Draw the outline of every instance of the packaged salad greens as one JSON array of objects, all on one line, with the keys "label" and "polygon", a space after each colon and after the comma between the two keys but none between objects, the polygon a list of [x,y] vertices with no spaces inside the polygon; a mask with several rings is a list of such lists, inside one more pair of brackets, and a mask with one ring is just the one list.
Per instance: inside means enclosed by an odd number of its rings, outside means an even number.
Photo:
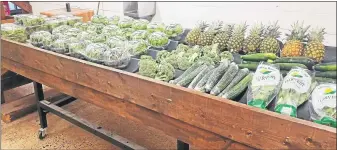
[{"label": "packaged salad greens", "polygon": [[138,19],[140,20],[135,20],[132,25],[132,28],[136,30],[146,30],[147,28],[148,23],[149,25],[149,21],[144,19]]},{"label": "packaged salad greens", "polygon": [[106,65],[115,68],[122,69],[128,66],[129,63],[131,59],[131,56],[127,49],[124,47],[114,47],[116,48],[109,49],[102,53],[103,57],[103,59],[102,60],[104,65]]},{"label": "packaged salad greens", "polygon": [[131,55],[136,56],[143,55],[148,53],[148,46],[146,41],[142,40],[134,40],[132,41],[128,41],[126,44],[127,47]]},{"label": "packaged salad greens", "polygon": [[310,97],[310,105],[309,109],[310,115],[311,120],[312,120],[317,123],[330,126],[336,128],[336,83],[334,83],[320,82],[314,89]]},{"label": "packaged salad greens", "polygon": [[78,22],[74,24],[74,27],[79,29],[83,31],[86,31],[89,25],[90,24],[82,22]]},{"label": "packaged salad greens", "polygon": [[39,32],[35,32],[30,35],[30,43],[35,46],[38,47],[42,47],[42,46],[46,48],[47,49],[51,46],[52,40],[52,36],[49,32],[45,31],[37,31]]},{"label": "packaged salad greens", "polygon": [[143,40],[147,39],[148,35],[148,32],[145,30],[138,30],[134,32],[133,32],[130,37],[130,39],[134,40],[138,40],[142,39]]},{"label": "packaged salad greens", "polygon": [[44,15],[28,15],[22,18],[22,25],[27,27],[28,26],[32,26],[41,25],[45,23],[45,19],[48,17]]},{"label": "packaged salad greens", "polygon": [[276,112],[283,114],[289,115],[293,117],[297,117],[297,107],[302,104],[309,99],[309,97],[312,91],[315,87],[317,83],[314,79],[313,75],[309,70],[297,67],[292,68],[285,77],[282,84],[280,91],[277,97],[277,101],[275,109]]},{"label": "packaged salad greens", "polygon": [[67,25],[62,25],[60,26],[59,26],[55,28],[52,30],[52,34],[56,34],[59,33],[64,34],[65,32],[66,31],[72,27]]},{"label": "packaged salad greens", "polygon": [[247,99],[247,103],[248,105],[264,109],[270,104],[270,102],[274,99],[278,92],[282,83],[282,76],[280,72],[279,67],[277,64],[271,64],[263,62],[261,62],[258,66],[254,74],[251,84],[249,84],[248,88]]},{"label": "packaged salad greens", "polygon": [[67,42],[69,42],[65,39],[58,39],[54,41],[53,41],[51,45],[51,48],[50,49],[55,52],[58,53],[59,53],[63,54],[68,52],[67,46]]},{"label": "packaged salad greens", "polygon": [[109,24],[109,20],[106,16],[102,15],[94,15],[93,17],[92,15],[91,22],[93,23],[100,24],[104,24],[105,25]]},{"label": "packaged salad greens", "polygon": [[121,38],[123,37],[114,36],[116,37],[112,37],[107,40],[106,43],[110,48],[120,47],[124,46],[125,42],[125,39]]},{"label": "packaged salad greens", "polygon": [[120,19],[120,17],[116,15],[113,16],[109,18],[108,18],[110,26],[111,25],[118,25],[118,23]]},{"label": "packaged salad greens", "polygon": [[1,37],[11,40],[23,43],[25,43],[27,39],[27,35],[25,27],[20,26],[12,23],[4,23],[6,24],[1,24]]}]

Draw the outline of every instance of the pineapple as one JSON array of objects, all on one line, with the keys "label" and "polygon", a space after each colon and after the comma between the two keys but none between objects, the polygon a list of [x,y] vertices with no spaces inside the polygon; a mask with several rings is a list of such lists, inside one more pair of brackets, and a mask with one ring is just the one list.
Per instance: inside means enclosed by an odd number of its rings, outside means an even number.
[{"label": "pineapple", "polygon": [[212,42],[214,38],[221,28],[223,23],[222,21],[217,21],[219,22],[213,22],[211,26],[205,31],[200,34],[197,44],[201,46],[212,45]]},{"label": "pineapple", "polygon": [[226,49],[227,47],[228,42],[230,37],[231,37],[234,26],[234,24],[228,24],[224,26],[222,30],[220,30],[220,31],[214,38],[212,42],[212,44],[216,44],[217,43],[219,44],[219,48],[222,50]]},{"label": "pineapple", "polygon": [[263,34],[264,38],[263,41],[261,43],[260,48],[259,48],[261,53],[275,53],[275,54],[279,52],[280,47],[279,42],[277,39],[280,35],[280,32],[278,31],[280,27],[278,24],[278,21],[277,21],[273,24],[269,25],[265,31],[264,36]]},{"label": "pineapple", "polygon": [[188,44],[192,45],[196,45],[198,41],[199,37],[202,32],[204,32],[205,29],[208,25],[207,26],[206,22],[199,22],[196,27],[191,30],[187,35],[185,40]]},{"label": "pineapple", "polygon": [[238,25],[235,25],[232,36],[231,37],[229,40],[228,45],[228,50],[230,50],[232,52],[237,52],[241,51],[243,44],[245,36],[245,32],[247,28],[246,22]]},{"label": "pineapple", "polygon": [[315,61],[319,63],[320,62],[323,60],[325,53],[325,47],[323,43],[322,43],[324,39],[324,34],[326,34],[325,29],[323,28],[317,28],[313,30],[309,33],[308,40],[308,45],[306,46],[305,55],[307,57],[311,58]]},{"label": "pineapple", "polygon": [[264,27],[261,22],[261,24],[256,24],[251,28],[249,36],[245,39],[243,49],[245,53],[256,53],[257,49],[259,46],[262,40],[262,36],[264,28]]},{"label": "pineapple", "polygon": [[300,25],[297,21],[292,27],[291,34],[286,34],[287,38],[287,41],[284,46],[282,50],[281,56],[284,57],[292,57],[303,56],[304,54],[304,47],[303,42],[305,42],[307,37],[307,33],[306,33],[310,26],[304,27],[303,26],[303,21]]}]

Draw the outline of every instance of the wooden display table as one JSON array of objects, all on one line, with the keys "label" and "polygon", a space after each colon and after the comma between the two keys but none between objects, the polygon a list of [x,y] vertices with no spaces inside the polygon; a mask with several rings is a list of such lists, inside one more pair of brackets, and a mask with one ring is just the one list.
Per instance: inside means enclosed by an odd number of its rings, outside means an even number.
[{"label": "wooden display table", "polygon": [[[187,143],[202,149],[247,149],[251,148],[262,149],[336,149],[336,129],[334,128],[260,109],[236,102],[152,79],[135,74],[59,54],[27,45],[7,40],[2,39],[2,49],[5,49],[2,54],[2,63],[5,68],[20,74],[35,81],[56,89],[64,93],[88,102],[118,114],[130,120],[144,124],[160,130],[169,135]],[[40,102],[47,109],[47,104]]]},{"label": "wooden display table", "polygon": [[94,15],[94,11],[92,10],[83,9],[75,8],[71,8],[71,12],[67,12],[66,9],[66,8],[62,9],[59,9],[46,11],[44,12],[40,12],[40,14],[45,15],[49,17],[59,15],[65,15],[70,14],[76,16],[83,17],[83,22],[85,22],[90,21],[92,16]]}]

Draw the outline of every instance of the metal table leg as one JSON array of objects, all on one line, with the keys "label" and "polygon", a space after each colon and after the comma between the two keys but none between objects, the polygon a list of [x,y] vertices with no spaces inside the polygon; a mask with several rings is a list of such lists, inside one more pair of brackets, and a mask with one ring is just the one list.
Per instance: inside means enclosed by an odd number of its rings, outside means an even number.
[{"label": "metal table leg", "polygon": [[177,141],[177,150],[189,150],[189,144],[186,143],[182,141],[178,140]]},{"label": "metal table leg", "polygon": [[46,135],[47,124],[46,111],[41,107],[40,106],[40,101],[44,100],[44,95],[42,87],[42,84],[41,84],[37,82],[33,82],[34,86],[35,97],[37,102],[37,110],[39,115],[40,123],[40,128],[38,133],[39,137],[39,139],[43,139]]}]

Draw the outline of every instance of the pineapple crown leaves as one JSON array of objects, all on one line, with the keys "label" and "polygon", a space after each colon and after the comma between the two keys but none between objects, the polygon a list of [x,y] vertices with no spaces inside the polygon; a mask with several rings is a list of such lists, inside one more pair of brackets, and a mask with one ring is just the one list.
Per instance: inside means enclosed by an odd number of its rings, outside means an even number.
[{"label": "pineapple crown leaves", "polygon": [[261,36],[263,34],[264,28],[263,24],[261,23],[257,23],[255,24],[254,24],[250,31],[250,36]]},{"label": "pineapple crown leaves", "polygon": [[236,24],[225,24],[220,31],[223,32],[227,32],[225,33],[231,34],[233,32],[234,26]]},{"label": "pineapple crown leaves", "polygon": [[223,22],[221,21],[214,21],[216,22],[212,22],[211,26],[209,26],[209,28],[205,31],[210,32],[217,32],[222,28]]},{"label": "pineapple crown leaves", "polygon": [[316,28],[311,30],[308,36],[308,41],[316,41],[323,42],[324,38],[325,33],[326,35],[325,28],[321,28],[317,27]]},{"label": "pineapple crown leaves", "polygon": [[298,21],[292,25],[292,29],[290,34],[286,34],[287,38],[287,41],[292,40],[299,40],[303,42],[306,42],[307,40],[308,35],[307,32],[310,27],[311,26],[308,26],[304,27],[304,23],[303,20],[301,24],[300,25]]},{"label": "pineapple crown leaves", "polygon": [[279,32],[280,26],[278,25],[278,21],[273,22],[275,23],[269,23],[269,24],[265,30],[264,29],[263,37],[279,38],[281,33],[280,30]]},{"label": "pineapple crown leaves", "polygon": [[246,22],[245,22],[237,25],[235,25],[233,32],[234,35],[243,35],[243,37],[248,26]]},{"label": "pineapple crown leaves", "polygon": [[203,31],[209,26],[207,22],[203,21],[198,21],[197,25],[196,25],[195,29],[201,29],[199,30]]}]

